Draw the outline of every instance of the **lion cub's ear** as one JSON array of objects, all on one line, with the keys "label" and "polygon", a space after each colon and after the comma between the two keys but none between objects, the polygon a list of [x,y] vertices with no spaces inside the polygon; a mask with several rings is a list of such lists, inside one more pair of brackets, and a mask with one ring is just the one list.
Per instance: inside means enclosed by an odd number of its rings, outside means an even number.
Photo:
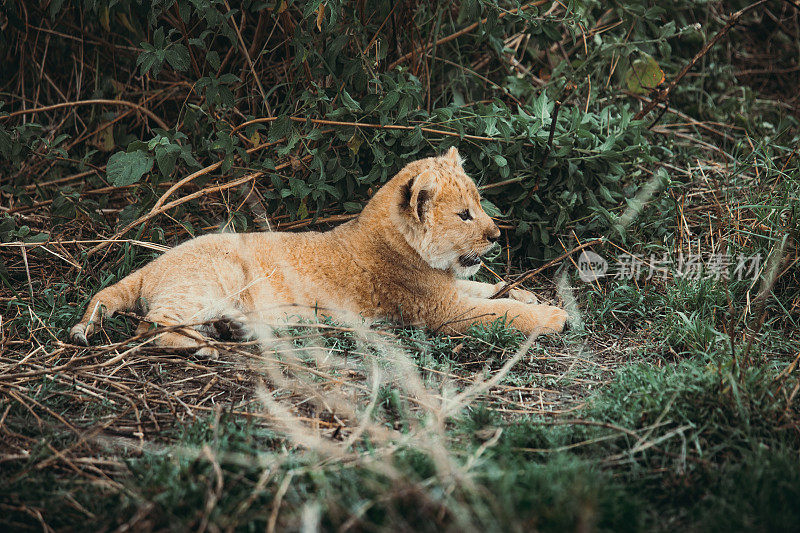
[{"label": "lion cub's ear", "polygon": [[445,154],[443,157],[448,160],[453,164],[457,166],[461,166],[463,162],[461,157],[456,147],[451,147]]},{"label": "lion cub's ear", "polygon": [[439,191],[439,184],[435,172],[427,170],[421,173],[408,182],[406,193],[407,205],[413,218],[419,222],[424,222],[426,215]]}]

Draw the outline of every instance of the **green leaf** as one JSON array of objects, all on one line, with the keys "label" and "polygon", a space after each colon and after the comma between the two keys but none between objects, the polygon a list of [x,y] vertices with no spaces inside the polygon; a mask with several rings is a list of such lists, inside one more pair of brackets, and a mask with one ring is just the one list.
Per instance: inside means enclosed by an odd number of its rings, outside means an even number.
[{"label": "green leaf", "polygon": [[268,134],[268,139],[270,142],[274,142],[286,137],[291,130],[291,119],[286,115],[279,116],[270,126]]},{"label": "green leaf", "polygon": [[341,94],[343,103],[348,110],[352,112],[362,112],[362,108],[351,96],[345,89],[342,89]]},{"label": "green leaf", "polygon": [[598,190],[598,191],[603,198],[610,203],[614,203],[614,198],[611,193],[609,189],[606,187],[601,185]]},{"label": "green leaf", "polygon": [[207,53],[206,59],[211,66],[214,70],[219,70],[221,63],[219,55],[217,52],[212,50]]},{"label": "green leaf", "polygon": [[0,155],[6,158],[10,158],[12,151],[12,139],[9,133],[4,130],[0,129]]},{"label": "green leaf", "polygon": [[629,91],[638,94],[646,94],[664,81],[664,74],[658,63],[651,56],[644,54],[644,57],[633,62],[631,67],[624,76],[625,83]]},{"label": "green leaf", "polygon": [[51,21],[55,20],[56,16],[61,10],[66,0],[55,0],[50,3],[49,8],[49,14]]},{"label": "green leaf", "polygon": [[153,35],[153,44],[156,49],[164,49],[166,41],[163,28],[157,28]]},{"label": "green leaf", "polygon": [[544,35],[548,38],[553,42],[561,41],[562,35],[560,30],[560,26],[554,23],[545,23],[542,27]]},{"label": "green leaf", "polygon": [[399,93],[395,91],[391,91],[385,97],[379,107],[383,110],[390,110],[395,107],[398,102],[400,97]]},{"label": "green leaf", "polygon": [[170,65],[177,71],[185,71],[189,68],[190,60],[188,50],[181,44],[174,44],[165,52],[165,56]]},{"label": "green leaf", "polygon": [[[156,151],[156,162],[160,171],[163,176],[168,177],[174,169],[177,158],[180,153],[180,148],[176,145],[169,145],[169,147],[160,149]],[[174,147],[171,150],[170,147]]]},{"label": "green leaf", "polygon": [[25,242],[32,243],[40,243],[48,241],[50,237],[49,233],[42,232],[25,237]]},{"label": "green leaf", "polygon": [[192,167],[198,168],[202,165],[193,157],[190,150],[190,147],[186,146],[181,147],[180,156],[183,161],[187,164]]},{"label": "green leaf", "polygon": [[[137,65],[141,65],[141,74],[144,75],[154,67],[157,61],[157,58],[155,54],[147,52],[142,52],[137,59]],[[158,70],[160,70],[160,62],[158,68],[154,69],[154,74],[157,74]]]},{"label": "green leaf", "polygon": [[550,117],[550,108],[548,100],[546,95],[543,91],[539,97],[535,99],[532,105],[533,116],[540,120],[542,124],[548,123],[549,124],[548,120]]},{"label": "green leaf", "polygon": [[486,214],[492,217],[500,217],[504,216],[503,214],[497,206],[488,200],[484,199],[481,199],[480,203]]},{"label": "green leaf", "polygon": [[153,165],[153,158],[144,152],[140,151],[128,152],[118,152],[112,155],[109,159],[106,167],[108,180],[115,186],[123,186],[132,184],[138,182],[144,174],[150,171]]}]

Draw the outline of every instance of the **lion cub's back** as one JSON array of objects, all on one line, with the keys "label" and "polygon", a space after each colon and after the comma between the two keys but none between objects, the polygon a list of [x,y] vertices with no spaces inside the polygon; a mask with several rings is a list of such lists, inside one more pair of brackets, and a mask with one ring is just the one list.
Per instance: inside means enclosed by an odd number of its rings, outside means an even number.
[{"label": "lion cub's back", "polygon": [[359,294],[370,282],[355,275],[349,262],[343,259],[341,247],[328,233],[308,232],[291,233],[273,232],[242,234],[209,234],[190,240],[172,249],[143,268],[141,295],[154,306],[181,307],[201,306],[204,310],[203,315],[223,314],[231,307],[245,311],[258,311],[267,316],[277,308],[282,313],[286,305],[314,308],[318,306],[358,312],[363,310],[363,303],[355,303]]},{"label": "lion cub's back", "polygon": [[142,270],[142,296],[151,301],[165,298],[192,297],[195,293],[210,297],[220,297],[243,288],[251,276],[254,261],[250,234],[208,234],[189,240],[170,250],[147,265]]},{"label": "lion cub's back", "polygon": [[317,248],[308,241],[318,239],[319,233],[313,232],[293,233],[269,232],[237,234],[209,234],[189,240],[165,253],[144,268],[142,295],[149,300],[168,295],[172,299],[183,297],[223,298],[241,301],[245,308],[250,308],[253,303],[243,301],[260,297],[294,300],[298,298],[298,288],[310,289],[309,279],[294,279],[308,277],[306,271],[309,251]]}]

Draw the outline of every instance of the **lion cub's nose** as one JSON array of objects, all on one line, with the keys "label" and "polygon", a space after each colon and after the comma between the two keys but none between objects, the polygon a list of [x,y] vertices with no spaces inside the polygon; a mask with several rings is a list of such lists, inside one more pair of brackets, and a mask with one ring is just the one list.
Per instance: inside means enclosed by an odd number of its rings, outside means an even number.
[{"label": "lion cub's nose", "polygon": [[493,228],[486,234],[486,238],[490,243],[494,243],[497,242],[501,234],[499,228],[495,225],[493,225]]}]

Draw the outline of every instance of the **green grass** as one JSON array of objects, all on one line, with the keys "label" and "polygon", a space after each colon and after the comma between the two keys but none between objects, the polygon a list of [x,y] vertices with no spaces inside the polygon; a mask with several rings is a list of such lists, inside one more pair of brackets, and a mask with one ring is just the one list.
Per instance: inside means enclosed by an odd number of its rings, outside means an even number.
[{"label": "green grass", "polygon": [[[447,448],[466,481],[459,482],[437,468],[436,460],[415,446],[403,445],[387,457],[367,439],[355,445],[356,461],[333,462],[313,452],[289,445],[280,433],[241,418],[223,414],[174,428],[144,450],[126,453],[126,445],[109,443],[121,459],[118,491],[68,475],[37,474],[33,485],[23,465],[3,469],[3,500],[47,510],[51,527],[68,526],[83,513],[94,515],[93,528],[120,525],[145,508],[149,526],[177,530],[196,527],[205,521],[219,528],[264,528],[280,493],[284,507],[279,522],[283,527],[300,524],[311,508],[324,528],[338,528],[350,521],[359,529],[400,528],[414,530],[435,530],[447,523],[494,531],[535,528],[546,532],[589,528],[606,531],[689,529],[791,531],[796,523],[800,470],[796,455],[800,441],[794,428],[780,427],[785,405],[775,394],[774,376],[752,371],[737,381],[704,364],[687,362],[663,369],[631,364],[620,370],[612,382],[573,415],[573,423],[538,417],[507,420],[479,405],[449,423]],[[45,432],[51,446],[68,446],[75,437]],[[31,466],[51,455],[42,447],[25,463]],[[5,519],[9,525],[31,518],[13,511]],[[374,459],[395,470],[389,476],[376,469]],[[392,403],[389,390],[383,402]]]}]

